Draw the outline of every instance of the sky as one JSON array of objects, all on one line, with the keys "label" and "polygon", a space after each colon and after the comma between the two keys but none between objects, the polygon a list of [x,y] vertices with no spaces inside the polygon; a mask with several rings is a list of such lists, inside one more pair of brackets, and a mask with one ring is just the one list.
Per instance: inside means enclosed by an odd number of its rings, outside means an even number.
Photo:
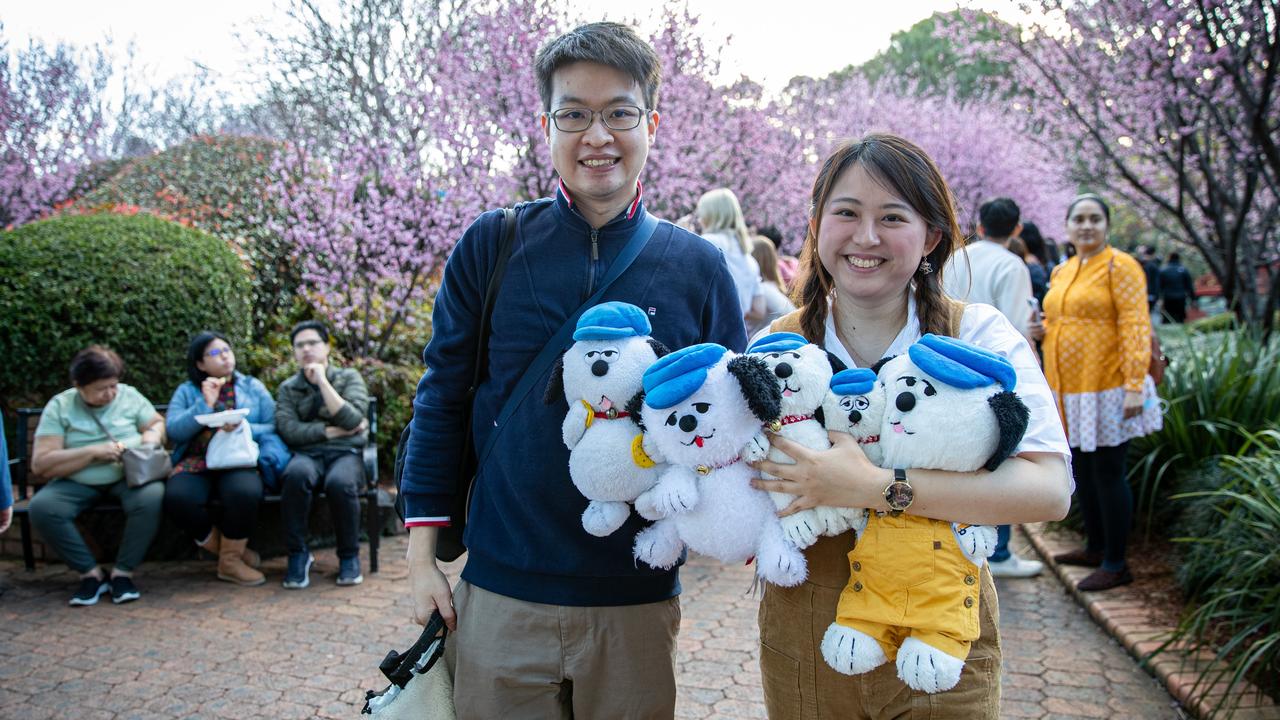
[{"label": "sky", "polygon": [[[0,19],[11,48],[25,44],[29,38],[86,45],[111,37],[120,49],[133,41],[140,65],[159,82],[190,71],[194,62],[209,67],[231,88],[250,78],[259,49],[243,44],[254,40],[255,28],[282,15],[276,0],[0,0]],[[733,38],[722,60],[727,80],[744,74],[771,90],[779,90],[795,75],[821,76],[849,65],[864,62],[889,45],[891,35],[936,12],[956,8],[955,0],[691,0],[690,7],[704,19],[700,26],[709,38]],[[652,17],[662,7],[662,0],[563,0],[577,17],[620,20],[625,16]],[[1014,0],[965,0],[960,4],[996,11],[1005,19],[1019,20]]]}]

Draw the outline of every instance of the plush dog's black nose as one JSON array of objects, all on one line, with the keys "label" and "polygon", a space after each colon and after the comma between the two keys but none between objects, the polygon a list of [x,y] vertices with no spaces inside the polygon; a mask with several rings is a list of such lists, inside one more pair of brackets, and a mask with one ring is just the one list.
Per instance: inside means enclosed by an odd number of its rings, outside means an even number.
[{"label": "plush dog's black nose", "polygon": [[916,401],[914,394],[907,392],[901,392],[896,399],[896,407],[903,412],[909,412],[914,408]]},{"label": "plush dog's black nose", "polygon": [[781,363],[776,366],[774,371],[777,377],[784,379],[790,377],[793,373],[793,367],[788,363]]},{"label": "plush dog's black nose", "polygon": [[852,410],[848,416],[850,424],[856,425],[861,422],[862,416],[861,412],[857,410]]},{"label": "plush dog's black nose", "polygon": [[598,377],[602,377],[608,373],[609,367],[608,363],[603,360],[597,360],[591,365],[591,370],[594,376]]},{"label": "plush dog's black nose", "polygon": [[685,415],[680,418],[679,423],[680,429],[686,433],[694,431],[697,427],[697,420],[695,416],[691,415]]}]

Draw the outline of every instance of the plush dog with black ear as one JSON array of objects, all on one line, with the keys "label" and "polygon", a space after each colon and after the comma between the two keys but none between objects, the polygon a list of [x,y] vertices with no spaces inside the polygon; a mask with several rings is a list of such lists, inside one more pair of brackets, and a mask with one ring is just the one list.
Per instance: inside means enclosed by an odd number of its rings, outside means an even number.
[{"label": "plush dog with black ear", "polygon": [[[776,332],[763,336],[747,349],[748,354],[762,359],[773,374],[782,394],[780,416],[772,428],[779,435],[808,448],[824,450],[831,446],[823,421],[823,405],[833,373],[845,368],[841,361],[796,333]],[[863,510],[844,508],[819,507],[803,510],[781,518],[784,531],[792,542],[802,548],[810,546],[821,536],[835,536],[849,529],[863,517]],[[779,511],[796,499],[794,495],[772,491],[770,495]],[[793,464],[794,460],[777,448],[771,448],[768,459],[781,464]],[[765,479],[776,479],[772,475],[761,473]]]},{"label": "plush dog with black ear", "polygon": [[760,579],[788,587],[802,582],[807,573],[804,554],[786,538],[768,494],[750,485],[758,473],[746,463],[764,458],[768,449],[762,426],[778,416],[781,393],[769,368],[759,358],[737,355],[716,344],[701,344],[678,350],[658,360],[644,373],[644,399],[640,415],[646,431],[668,466],[658,484],[635,501],[638,512],[657,522],[636,536],[634,557],[655,568],[669,568],[679,560],[685,547],[727,562],[743,562],[754,557]]},{"label": "plush dog with black ear", "polygon": [[570,450],[569,467],[571,480],[589,502],[581,521],[586,532],[604,538],[619,529],[631,514],[629,504],[658,481],[660,470],[645,451],[639,422],[626,408],[641,391],[643,372],[668,350],[649,336],[652,327],[642,309],[623,302],[609,302],[592,307],[580,317],[573,335],[575,342],[555,365],[544,398],[550,404],[563,395],[569,406],[562,428],[564,442]]},{"label": "plush dog with black ear", "polygon": [[[821,647],[825,661],[844,674],[862,674],[896,657],[898,676],[911,688],[931,693],[952,689],[958,682],[971,645],[979,636],[980,569],[995,545],[995,528],[954,524],[909,514],[872,514],[850,556],[851,577],[839,600],[836,621],[828,628]],[[982,348],[951,338],[929,334],[880,369],[877,384],[883,388],[887,405],[879,432],[883,467],[899,469],[925,468],[963,472],[995,469],[1015,450],[1027,428],[1030,412],[1013,390],[1018,376],[1009,360]]]}]

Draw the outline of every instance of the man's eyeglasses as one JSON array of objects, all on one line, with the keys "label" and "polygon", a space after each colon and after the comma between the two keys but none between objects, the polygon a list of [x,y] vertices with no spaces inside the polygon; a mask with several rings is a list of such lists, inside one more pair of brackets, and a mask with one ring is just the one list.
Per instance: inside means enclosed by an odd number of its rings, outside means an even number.
[{"label": "man's eyeglasses", "polygon": [[323,344],[323,341],[318,339],[313,339],[311,340],[305,340],[297,341],[293,344],[296,349],[302,349]]},{"label": "man's eyeglasses", "polygon": [[649,111],[636,105],[620,104],[610,106],[599,112],[585,108],[561,108],[546,114],[550,117],[555,127],[561,132],[574,133],[586,131],[594,121],[596,115],[599,115],[604,125],[611,130],[624,131],[636,128]]},{"label": "man's eyeglasses", "polygon": [[228,347],[226,348],[214,348],[209,350],[204,354],[208,357],[215,358],[221,355],[225,354],[229,355],[233,354],[232,349]]}]

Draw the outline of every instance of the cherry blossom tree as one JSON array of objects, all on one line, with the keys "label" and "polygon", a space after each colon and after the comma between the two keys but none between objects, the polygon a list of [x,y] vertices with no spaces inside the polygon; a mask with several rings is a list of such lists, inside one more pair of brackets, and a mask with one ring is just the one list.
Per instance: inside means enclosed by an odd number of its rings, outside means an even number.
[{"label": "cherry blossom tree", "polygon": [[[997,42],[972,41],[968,51],[1008,62],[1013,71],[1009,80],[1032,95],[1033,115],[1042,143],[1072,161],[1076,180],[1100,187],[1137,209],[1159,230],[1194,247],[1220,281],[1225,297],[1240,319],[1270,329],[1280,296],[1280,238],[1276,237],[1280,208],[1280,4],[1275,0],[1099,0],[1085,4],[1056,0],[1028,3],[1029,8],[1052,20],[1009,33]],[[963,38],[967,28],[963,20],[942,31]],[[1270,279],[1270,293],[1263,297],[1258,281],[1259,271]]]}]

